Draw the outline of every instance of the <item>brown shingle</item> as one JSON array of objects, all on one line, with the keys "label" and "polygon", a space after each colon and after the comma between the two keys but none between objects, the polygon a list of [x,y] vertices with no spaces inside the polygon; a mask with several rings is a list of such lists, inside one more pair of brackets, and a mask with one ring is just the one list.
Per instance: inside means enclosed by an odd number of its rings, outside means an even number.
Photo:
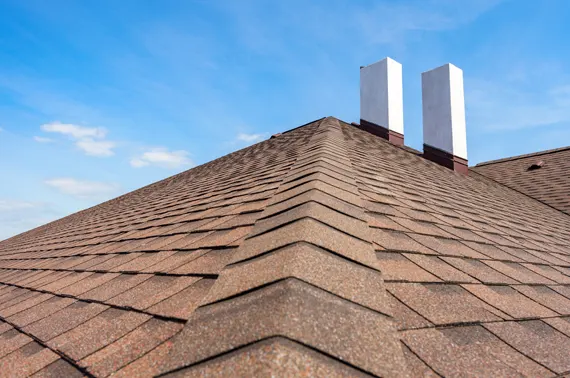
[{"label": "brown shingle", "polygon": [[[567,195],[570,191],[570,179],[568,179],[568,171],[570,171],[570,148],[566,147],[561,149],[546,151],[539,153],[520,156],[487,163],[482,163],[473,168],[476,172],[546,203],[570,214],[570,202]],[[541,160],[543,164],[540,169],[529,170],[529,166]]]},{"label": "brown shingle", "polygon": [[404,283],[397,283],[393,284],[388,284],[388,289],[395,297],[427,319],[436,324],[442,324],[466,322],[475,322],[494,321],[501,320],[494,312],[490,306],[481,301],[458,285],[444,284],[426,284]]},{"label": "brown shingle", "polygon": [[3,309],[0,310],[0,316],[6,318],[41,303],[53,297],[53,295],[47,294],[45,293],[31,292],[31,295],[26,299],[10,306],[6,305]]},{"label": "brown shingle", "polygon": [[0,377],[25,377],[33,374],[58,359],[58,355],[49,349],[42,346],[36,342],[32,341],[6,356],[0,359]]},{"label": "brown shingle", "polygon": [[570,318],[566,317],[560,317],[558,318],[553,318],[543,319],[543,321],[564,334],[569,337],[570,337]]},{"label": "brown shingle", "polygon": [[165,273],[175,269],[182,265],[199,257],[208,252],[210,250],[196,250],[194,251],[181,251],[176,253],[161,261],[142,270],[142,272],[151,273]]},{"label": "brown shingle", "polygon": [[147,309],[150,313],[157,314],[164,316],[187,320],[207,294],[215,280],[204,278],[194,283],[185,289],[158,303]]},{"label": "brown shingle", "polygon": [[49,346],[63,352],[68,356],[77,361],[97,350],[111,343],[134,329],[149,319],[150,316],[138,313],[111,308],[102,312],[98,315],[74,328],[69,331],[58,336],[48,342]]},{"label": "brown shingle", "polygon": [[427,254],[436,254],[436,252],[425,247],[411,238],[407,235],[399,232],[385,231],[377,229],[372,229],[372,238],[374,242],[388,250],[408,252],[415,252]]},{"label": "brown shingle", "polygon": [[[18,290],[19,295],[13,297],[6,301],[1,304],[0,305],[0,309],[5,309],[6,309],[32,298],[38,294],[38,293],[32,290],[22,289]],[[1,314],[1,310],[0,311]]]},{"label": "brown shingle", "polygon": [[414,377],[435,378],[440,376],[436,373],[410,350],[409,348],[404,345],[403,348],[404,353],[411,376]]},{"label": "brown shingle", "polygon": [[442,376],[461,376],[465,375],[476,376],[513,376],[550,377],[552,373],[506,344],[483,328],[479,326],[466,326],[439,330],[431,329],[405,332],[403,338],[405,343],[431,367]]},{"label": "brown shingle", "polygon": [[97,287],[104,284],[109,281],[119,276],[119,273],[94,273],[73,284],[59,290],[58,294],[70,295],[76,297]]},{"label": "brown shingle", "polygon": [[155,276],[142,283],[108,300],[107,303],[122,306],[132,307],[141,310],[149,307],[173,295],[187,287],[198,280],[200,278],[194,277]]},{"label": "brown shingle", "polygon": [[71,378],[79,378],[84,377],[83,373],[72,365],[63,359],[59,358],[54,362],[43,368],[31,376],[34,378],[58,378],[62,377]]},{"label": "brown shingle", "polygon": [[508,286],[501,286],[481,285],[474,284],[472,285],[463,285],[463,287],[487,303],[499,309],[514,318],[525,318],[544,317],[557,316],[555,313],[536,302],[522,295],[516,290]]},{"label": "brown shingle", "polygon": [[442,257],[443,260],[461,271],[470,275],[484,283],[493,284],[513,284],[518,282],[509,277],[489,267],[479,260],[471,259],[466,259],[454,257]]},{"label": "brown shingle", "polygon": [[[216,284],[209,293],[204,303],[209,303],[232,297],[242,292],[246,292],[258,287],[262,287],[269,283],[291,277],[295,277],[348,300],[358,303],[382,313],[389,314],[390,308],[379,272],[330,253],[315,246],[304,243],[297,243],[280,249],[264,256],[233,265],[225,270],[218,279]],[[362,290],[365,286],[370,290]]]},{"label": "brown shingle", "polygon": [[[39,342],[58,349],[73,365],[60,358],[42,367],[19,351],[34,344],[25,335],[6,358],[11,358],[10,372],[26,372],[27,357],[37,376],[82,376],[77,367],[86,367],[95,376],[108,376],[120,369],[123,376],[151,376],[192,365],[176,374],[235,372],[270,374],[282,372],[322,375],[354,375],[355,371],[396,377],[425,375],[554,376],[530,357],[559,372],[566,373],[568,320],[560,316],[570,310],[570,219],[567,215],[471,171],[467,177],[425,160],[416,150],[396,147],[383,139],[331,118],[325,118],[0,243],[0,315],[32,332]],[[542,317],[542,325],[523,332],[516,327],[534,323],[507,323],[514,318]],[[508,330],[497,338],[481,326],[503,328]],[[0,320],[0,332],[4,334],[18,331]],[[555,176],[544,187],[561,188]],[[70,298],[40,293],[40,289]],[[97,303],[77,302],[80,297]],[[409,347],[402,347],[401,335]]]},{"label": "brown shingle", "polygon": [[9,317],[8,320],[21,327],[32,323],[50,315],[70,305],[76,301],[71,298],[64,298],[55,296],[26,310],[17,313]]},{"label": "brown shingle", "polygon": [[[384,316],[341,299],[297,280],[287,280],[229,301],[225,301],[198,310],[182,332],[172,341],[174,347],[168,352],[156,350],[144,357],[161,365],[159,371],[164,372],[193,362],[203,360],[203,356],[212,355],[274,335],[282,335],[292,339],[299,339],[305,344],[328,353],[342,356],[345,361],[378,375],[394,375],[405,370],[403,355],[396,339],[391,338],[391,324]],[[366,340],[366,345],[376,351],[373,355],[358,347],[362,339]],[[387,358],[393,363],[386,365],[378,362]],[[219,338],[219,334],[232,335],[231,339]],[[318,314],[318,322],[306,322]],[[339,312],[345,315],[340,317],[336,316]],[[243,324],[251,325],[242,329]],[[236,312],[236,307],[244,310]]]},{"label": "brown shingle", "polygon": [[406,257],[431,273],[445,281],[456,282],[477,282],[474,278],[455,268],[444,261],[440,258],[441,257],[417,254],[405,254]]},{"label": "brown shingle", "polygon": [[47,341],[73,328],[86,321],[107,309],[109,307],[100,304],[77,301],[53,314],[23,328],[27,332],[42,340]]},{"label": "brown shingle", "polygon": [[17,329],[13,329],[3,332],[0,336],[0,359],[32,341],[32,339],[23,333],[19,332]]},{"label": "brown shingle", "polygon": [[117,266],[113,269],[114,271],[125,272],[139,272],[150,266],[152,266],[167,258],[176,252],[173,251],[162,251],[164,252],[149,253],[145,253],[136,258],[131,260],[124,264]]},{"label": "brown shingle", "polygon": [[[299,344],[283,338],[271,338],[247,347],[239,349],[224,356],[187,368],[165,375],[169,378],[195,376],[240,376],[244,377],[277,376],[307,376],[339,378],[346,377],[368,377],[369,375]],[[249,362],[256,361],[255,365]]]},{"label": "brown shingle", "polygon": [[379,266],[385,280],[402,280],[414,282],[440,282],[441,280],[420,267],[400,253],[396,253],[376,252],[376,255],[379,261]]},{"label": "brown shingle", "polygon": [[230,249],[225,250],[211,250],[183,265],[169,271],[170,273],[179,274],[219,274],[221,270],[225,267],[230,260],[234,251]]},{"label": "brown shingle", "polygon": [[[120,339],[82,360],[82,364],[86,365],[90,371],[98,376],[106,376],[135,360],[155,348],[161,343],[169,338],[182,328],[182,324],[168,322],[155,319],[151,319]],[[149,375],[153,374],[151,369],[140,369],[139,374]]]},{"label": "brown shingle", "polygon": [[390,303],[394,320],[398,329],[403,330],[407,329],[422,328],[433,326],[433,323],[432,323],[413,310],[407,306],[393,295],[389,293]]},{"label": "brown shingle", "polygon": [[485,260],[483,263],[511,278],[525,284],[550,284],[554,283],[554,282],[544,277],[539,275],[532,271],[517,263],[503,262],[499,261]]},{"label": "brown shingle", "polygon": [[522,294],[562,315],[570,315],[570,299],[566,298],[555,291],[545,286],[534,286],[516,285],[514,288]]},{"label": "brown shingle", "polygon": [[463,257],[478,258],[485,258],[485,256],[462,243],[456,240],[431,236],[415,234],[409,234],[413,239],[425,246],[443,255],[447,255]]},{"label": "brown shingle", "polygon": [[535,320],[533,321],[509,322],[493,323],[487,324],[484,326],[514,348],[559,374],[570,370],[570,338],[569,338],[542,321]]},{"label": "brown shingle", "polygon": [[372,267],[375,267],[377,263],[375,256],[369,255],[364,255],[354,252],[360,249],[365,249],[369,248],[370,244],[341,232],[310,218],[305,218],[295,222],[281,227],[273,232],[260,235],[247,240],[232,258],[232,262],[236,262],[299,241],[305,241],[326,249],[331,250]]},{"label": "brown shingle", "polygon": [[101,301],[105,301],[120,294],[153,277],[153,275],[147,274],[120,274],[120,275],[80,295],[78,298]]}]

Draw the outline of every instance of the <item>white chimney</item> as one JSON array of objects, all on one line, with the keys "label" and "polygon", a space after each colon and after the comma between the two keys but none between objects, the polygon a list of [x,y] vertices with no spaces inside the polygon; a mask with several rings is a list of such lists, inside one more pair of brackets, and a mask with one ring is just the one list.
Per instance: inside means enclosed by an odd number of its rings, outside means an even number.
[{"label": "white chimney", "polygon": [[360,69],[360,127],[374,134],[389,140],[395,144],[403,145],[404,139],[403,110],[402,65],[390,58],[385,59]]},{"label": "white chimney", "polygon": [[462,70],[451,64],[447,64],[432,70],[422,73],[423,132],[424,146],[424,157],[437,163],[464,174],[468,172],[464,91]]}]

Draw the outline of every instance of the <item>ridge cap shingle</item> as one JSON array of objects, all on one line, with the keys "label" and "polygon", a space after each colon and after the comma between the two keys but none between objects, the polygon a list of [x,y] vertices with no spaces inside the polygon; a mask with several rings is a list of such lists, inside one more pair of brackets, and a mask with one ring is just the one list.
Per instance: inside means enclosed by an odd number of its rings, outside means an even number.
[{"label": "ridge cap shingle", "polygon": [[[242,348],[269,337],[284,337],[299,342],[351,366],[381,376],[406,376],[406,368],[398,337],[392,324],[390,304],[368,234],[368,224],[360,218],[353,218],[312,200],[319,193],[311,188],[304,202],[275,213],[270,209],[286,200],[278,194],[295,194],[298,183],[309,177],[309,182],[325,179],[342,193],[355,197],[350,201],[360,201],[354,177],[346,176],[343,182],[330,176],[299,176],[294,163],[289,172],[285,174],[272,202],[267,206],[268,216],[261,215],[250,234],[234,253],[229,265],[223,270],[199,308],[195,311],[181,334],[174,340],[171,354],[179,357],[169,358],[157,373],[163,373],[196,364]],[[323,154],[347,171],[352,172],[340,124],[335,118],[327,117],[320,122],[304,151],[300,153],[297,162],[314,159]],[[302,323],[291,323],[296,307],[288,307],[290,301],[301,303],[311,302],[311,312],[300,311],[297,315]],[[384,352],[373,356],[359,351],[370,347],[371,336],[375,343],[381,341]],[[342,315],[346,310],[366,314],[367,321],[354,322]],[[324,313],[317,310],[334,299],[338,309]],[[255,318],[248,314],[252,306],[265,315],[251,324]],[[285,296],[278,300],[271,293],[281,289]],[[228,323],[228,318],[240,318],[241,314],[246,317],[239,321]],[[255,304],[241,305],[249,302],[250,298],[257,298]],[[327,335],[336,328],[334,339]],[[180,354],[187,356],[187,361],[180,361]],[[322,152],[314,155],[315,146]],[[124,374],[131,374],[134,370],[125,370]],[[289,310],[280,312],[281,305]],[[217,329],[215,338],[210,330]],[[319,217],[320,212],[325,212],[326,217]],[[197,350],[189,356],[187,351]],[[361,291],[365,287],[373,291]]]}]

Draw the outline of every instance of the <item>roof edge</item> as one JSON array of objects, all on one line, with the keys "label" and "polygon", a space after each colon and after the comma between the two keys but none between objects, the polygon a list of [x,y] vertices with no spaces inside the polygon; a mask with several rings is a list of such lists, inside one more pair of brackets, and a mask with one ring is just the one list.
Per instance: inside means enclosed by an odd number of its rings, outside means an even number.
[{"label": "roof edge", "polygon": [[483,166],[504,162],[517,160],[530,157],[539,156],[570,150],[570,146],[562,147],[554,149],[547,150],[531,153],[504,158],[492,160],[476,164],[473,168]]}]

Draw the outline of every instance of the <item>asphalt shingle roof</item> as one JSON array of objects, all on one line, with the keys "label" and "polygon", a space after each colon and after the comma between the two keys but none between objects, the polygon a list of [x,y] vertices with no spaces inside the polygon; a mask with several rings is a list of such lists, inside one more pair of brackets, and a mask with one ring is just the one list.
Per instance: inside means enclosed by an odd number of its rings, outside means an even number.
[{"label": "asphalt shingle roof", "polygon": [[511,188],[526,194],[570,215],[570,147],[556,149],[477,164],[472,170]]},{"label": "asphalt shingle roof", "polygon": [[254,376],[279,375],[416,377],[421,376],[509,376],[550,377],[570,373],[570,216],[481,175],[461,175],[330,116],[126,195],[7,240],[0,245],[0,376],[153,376]]}]

